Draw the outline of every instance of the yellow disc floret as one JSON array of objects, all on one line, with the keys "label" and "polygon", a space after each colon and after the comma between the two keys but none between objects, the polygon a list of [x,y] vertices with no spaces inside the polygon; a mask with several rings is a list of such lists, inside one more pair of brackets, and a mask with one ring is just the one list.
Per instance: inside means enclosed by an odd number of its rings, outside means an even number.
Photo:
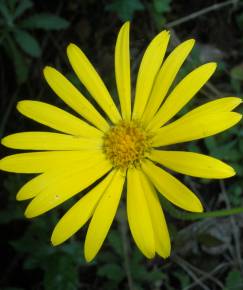
[{"label": "yellow disc floret", "polygon": [[118,124],[110,129],[105,135],[104,140],[104,144],[103,149],[108,158],[113,164],[115,167],[119,167],[125,169],[129,167],[135,166],[139,166],[142,159],[145,158],[145,154],[150,150],[151,146],[151,138],[146,132],[138,123],[134,121],[128,122],[123,121]]}]

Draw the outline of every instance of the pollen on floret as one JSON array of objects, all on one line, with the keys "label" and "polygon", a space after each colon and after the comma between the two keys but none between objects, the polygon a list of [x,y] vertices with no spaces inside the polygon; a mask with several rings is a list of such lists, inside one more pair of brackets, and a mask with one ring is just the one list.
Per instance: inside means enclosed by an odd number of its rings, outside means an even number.
[{"label": "pollen on floret", "polygon": [[147,152],[151,151],[151,137],[137,122],[133,121],[128,122],[122,121],[112,128],[105,134],[104,138],[103,149],[108,159],[112,162],[113,166],[118,167],[124,169],[135,166],[135,167],[139,166],[141,162],[145,157]]}]

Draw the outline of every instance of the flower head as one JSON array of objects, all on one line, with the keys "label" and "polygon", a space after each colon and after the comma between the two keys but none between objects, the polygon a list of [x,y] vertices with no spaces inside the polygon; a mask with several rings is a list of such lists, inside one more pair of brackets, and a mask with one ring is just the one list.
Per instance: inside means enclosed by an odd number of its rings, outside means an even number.
[{"label": "flower head", "polygon": [[189,211],[196,212],[204,211],[201,202],[193,192],[165,170],[161,168],[158,164],[177,172],[197,177],[210,178],[228,178],[235,174],[234,169],[217,159],[197,153],[181,151],[169,151],[162,146],[199,139],[210,136],[225,130],[238,123],[242,115],[231,111],[242,101],[235,97],[221,98],[200,106],[174,121],[170,121],[194,96],[213,74],[216,68],[216,63],[207,63],[194,70],[185,77],[169,92],[177,73],[193,47],[194,39],[187,40],[178,46],[164,59],[169,39],[169,33],[163,30],[151,41],[143,56],[138,72],[133,108],[131,92],[129,42],[129,22],[122,26],[118,36],[115,51],[115,73],[121,113],[115,104],[105,85],[92,65],[81,50],[74,43],[68,46],[67,53],[71,66],[80,80],[103,111],[103,115],[59,72],[50,66],[44,69],[45,78],[52,89],[66,104],[82,117],[81,119],[61,109],[43,102],[27,100],[19,102],[17,108],[22,114],[59,132],[26,132],[13,134],[3,138],[2,144],[10,148],[37,151],[29,153],[21,153],[8,156],[0,160],[0,169],[11,172],[39,174],[24,185],[17,194],[17,200],[32,199],[25,212],[26,217],[31,218],[47,212],[96,182],[95,186],[70,208],[57,224],[50,240],[55,245],[61,244],[75,233],[90,219],[85,241],[85,256],[88,261],[93,259],[101,247],[116,213],[126,180],[126,192],[127,216],[131,232],[135,242],[146,257],[151,258],[157,253],[164,258],[170,256],[170,239],[164,216],[157,193],[161,194],[175,205]]}]

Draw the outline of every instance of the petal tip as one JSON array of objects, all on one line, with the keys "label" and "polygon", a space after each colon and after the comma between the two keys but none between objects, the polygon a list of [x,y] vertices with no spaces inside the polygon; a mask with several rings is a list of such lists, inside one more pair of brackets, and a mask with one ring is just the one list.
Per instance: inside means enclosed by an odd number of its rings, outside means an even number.
[{"label": "petal tip", "polygon": [[85,250],[84,253],[84,257],[87,263],[88,262],[89,263],[94,259],[95,255],[90,254],[92,253],[87,253],[87,250]]},{"label": "petal tip", "polygon": [[1,139],[1,144],[6,147],[8,147],[8,136],[5,137]]},{"label": "petal tip", "polygon": [[55,246],[53,247],[60,245],[61,244],[60,240],[59,242],[54,233],[54,232],[53,233],[50,240],[52,246]]},{"label": "petal tip", "polygon": [[49,66],[45,66],[43,69],[43,73],[46,78],[46,75],[53,71],[55,69],[53,67]]},{"label": "petal tip", "polygon": [[191,47],[193,47],[194,46],[196,41],[194,40],[196,39],[189,39],[186,41],[184,42]]},{"label": "petal tip", "polygon": [[67,47],[67,53],[68,53],[72,50],[77,49],[77,46],[73,43],[69,43]]},{"label": "petal tip", "polygon": [[24,216],[29,219],[33,218],[34,216],[32,212],[31,214],[31,211],[27,208],[24,213]]}]

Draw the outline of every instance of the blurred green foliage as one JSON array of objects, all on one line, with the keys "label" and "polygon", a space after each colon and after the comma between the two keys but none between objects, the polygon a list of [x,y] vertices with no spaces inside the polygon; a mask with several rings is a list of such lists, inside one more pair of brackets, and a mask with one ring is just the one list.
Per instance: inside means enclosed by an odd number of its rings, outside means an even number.
[{"label": "blurred green foliage", "polygon": [[[169,209],[165,210],[173,247],[172,256],[164,261],[159,258],[149,261],[144,258],[133,243],[126,225],[119,222],[114,223],[102,249],[94,262],[87,264],[83,257],[83,244],[86,227],[63,245],[53,248],[49,241],[51,232],[63,211],[68,209],[71,204],[65,204],[62,208],[30,221],[23,217],[25,203],[15,202],[15,194],[30,176],[4,174],[2,183],[0,221],[2,233],[0,243],[2,254],[1,260],[0,290],[100,290],[124,289],[135,290],[243,290],[242,258],[243,254],[241,238],[243,223],[242,216],[204,219],[193,222],[184,221],[169,215]],[[50,62],[54,64],[77,82],[72,73],[68,70],[63,56],[58,50],[63,50],[70,40],[81,44],[91,56],[106,73],[108,82],[114,84],[113,72],[109,64],[113,57],[114,39],[121,22],[133,19],[132,60],[136,65],[131,68],[136,71],[138,63],[134,62],[140,56],[147,42],[160,29],[174,21],[221,1],[138,0],[121,0],[99,1],[91,0],[73,1],[56,1],[0,0],[0,49],[9,59],[2,58],[2,75],[16,75],[4,84],[1,77],[2,91],[1,100],[4,107],[1,124],[1,133],[28,130],[30,125],[27,121],[17,122],[12,108],[18,98],[44,99],[53,103],[53,94],[42,84],[38,84],[42,67]],[[206,61],[217,61],[219,65],[215,76],[180,114],[185,112],[198,105],[225,95],[234,95],[243,96],[243,39],[242,35],[243,25],[242,1],[234,1],[223,10],[186,21],[183,25],[171,29],[172,44],[170,50],[180,41],[192,37],[198,39],[198,44],[180,72],[177,81],[197,66]],[[213,180],[184,178],[184,182],[200,194],[207,211],[212,210],[243,206],[243,133],[242,124],[224,133],[198,142],[179,145],[179,149],[204,153],[225,160],[237,170],[237,176],[227,181],[220,182]],[[37,76],[29,73],[38,60]],[[138,42],[136,36],[146,38],[144,42]],[[59,38],[52,35],[58,31]],[[8,66],[9,60],[14,66]],[[242,112],[242,108],[237,109]]]},{"label": "blurred green foliage", "polygon": [[1,0],[0,5],[0,45],[4,48],[6,53],[13,62],[15,69],[18,84],[21,84],[27,80],[29,70],[29,66],[24,54],[25,53],[32,57],[41,57],[41,48],[38,40],[34,35],[34,30],[39,29],[50,31],[55,30],[65,29],[69,26],[69,22],[59,16],[48,13],[40,13],[24,17],[27,12],[33,7],[33,2],[29,0],[23,0],[19,1],[15,0]]}]

